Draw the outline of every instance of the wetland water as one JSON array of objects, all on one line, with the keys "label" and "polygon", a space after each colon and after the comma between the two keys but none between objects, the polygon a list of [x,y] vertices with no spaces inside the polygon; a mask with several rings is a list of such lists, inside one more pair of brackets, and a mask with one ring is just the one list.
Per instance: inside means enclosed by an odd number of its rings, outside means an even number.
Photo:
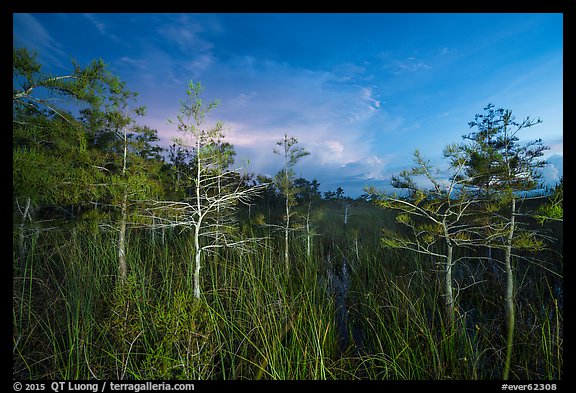
[{"label": "wetland water", "polygon": [[333,261],[329,257],[327,267],[328,290],[334,298],[336,310],[335,311],[335,320],[338,337],[340,351],[343,353],[351,349],[355,352],[358,352],[361,346],[361,332],[359,328],[352,323],[350,316],[350,310],[348,304],[348,292],[350,284],[349,264],[345,258],[342,258],[341,262]]}]

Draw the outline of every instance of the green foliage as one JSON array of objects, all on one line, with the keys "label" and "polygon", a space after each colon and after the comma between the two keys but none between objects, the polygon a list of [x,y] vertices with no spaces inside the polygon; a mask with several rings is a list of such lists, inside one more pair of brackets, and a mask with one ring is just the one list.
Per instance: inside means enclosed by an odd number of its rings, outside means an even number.
[{"label": "green foliage", "polygon": [[558,203],[552,201],[552,203],[546,205],[542,205],[538,210],[535,216],[541,224],[548,220],[552,220],[563,221],[563,207]]},{"label": "green foliage", "polygon": [[513,243],[513,247],[517,249],[521,249],[529,251],[533,253],[544,250],[545,244],[543,240],[538,238],[534,232],[522,232],[514,238]]},{"label": "green foliage", "polygon": [[190,292],[179,291],[173,294],[169,302],[158,304],[153,311],[150,320],[151,333],[156,339],[154,343],[150,343],[142,368],[142,373],[151,379],[196,379],[206,377],[202,371],[214,362],[213,355],[215,351],[213,344],[214,326],[205,303],[197,301]]},{"label": "green foliage", "polygon": [[396,221],[399,223],[406,225],[410,225],[412,224],[412,220],[410,219],[410,215],[406,213],[401,213],[396,216]]},{"label": "green foliage", "polygon": [[[147,193],[154,188],[154,195],[159,195],[159,185],[150,183],[154,172],[152,159],[158,159],[158,149],[150,144],[158,140],[153,129],[135,127],[125,138],[120,131],[134,121],[127,114],[128,102],[137,95],[126,89],[125,84],[109,72],[101,59],[83,67],[74,62],[71,74],[56,76],[45,74],[33,55],[23,48],[15,49],[13,73],[14,82],[13,101],[13,170],[14,198],[17,202],[30,198],[34,206],[44,208],[75,205],[79,206],[94,202],[103,206],[113,201],[128,188],[132,188],[132,195],[139,199],[151,196]],[[46,100],[42,95],[55,96],[66,105],[80,110],[81,115],[77,116],[53,105],[54,100]],[[128,164],[124,157],[124,146],[129,150]],[[144,113],[143,108],[136,108],[133,112],[139,115]],[[123,171],[127,166],[129,171],[127,177]]]},{"label": "green foliage", "polygon": [[519,139],[518,134],[522,129],[529,128],[542,122],[540,119],[534,121],[528,117],[520,122],[516,121],[511,110],[495,109],[493,104],[488,104],[484,109],[484,113],[475,115],[475,120],[469,123],[470,128],[476,128],[476,132],[463,136],[472,143],[461,147],[467,153],[466,172],[471,185],[477,187],[479,191],[487,195],[504,191],[523,191],[532,190],[537,184],[542,175],[538,170],[546,165],[546,161],[540,159],[544,151],[550,148],[542,145],[542,140],[535,140],[522,145],[518,143]]},{"label": "green foliage", "polygon": [[277,173],[275,180],[276,185],[281,192],[289,202],[291,204],[295,204],[295,196],[299,190],[294,186],[295,178],[295,173],[293,168],[301,158],[311,154],[302,148],[297,146],[298,140],[293,137],[288,138],[286,133],[284,138],[276,143],[282,149],[274,149],[274,152],[284,158],[284,168]]},{"label": "green foliage", "polygon": [[138,287],[137,276],[131,273],[123,285],[116,285],[113,292],[110,297],[110,317],[104,322],[104,328],[108,333],[113,345],[118,347],[122,353],[128,353],[131,344],[133,345],[144,332],[143,320],[140,317],[140,313],[144,308],[143,297],[139,296],[140,288]]},{"label": "green foliage", "polygon": [[542,226],[546,221],[563,221],[563,178],[553,189],[550,196],[547,198],[547,202],[539,206],[533,215],[533,217],[537,219]]},{"label": "green foliage", "polygon": [[42,71],[41,65],[37,62],[35,53],[30,53],[26,48],[13,48],[13,77],[14,81],[13,96],[13,105],[18,108],[25,108],[39,111],[45,109],[50,113],[72,124],[76,123],[73,117],[52,104],[52,100],[40,97],[36,90],[40,90],[51,98],[58,98],[73,103],[90,107],[98,107],[103,104],[105,93],[115,94],[121,89],[122,83],[108,71],[105,63],[101,60],[95,60],[85,67],[80,66],[77,62],[73,62],[73,71],[67,75],[51,75]]},{"label": "green foliage", "polygon": [[381,240],[381,246],[384,248],[388,248],[392,249],[397,248],[404,248],[407,244],[403,241],[398,240],[400,239],[389,237],[382,237]]}]

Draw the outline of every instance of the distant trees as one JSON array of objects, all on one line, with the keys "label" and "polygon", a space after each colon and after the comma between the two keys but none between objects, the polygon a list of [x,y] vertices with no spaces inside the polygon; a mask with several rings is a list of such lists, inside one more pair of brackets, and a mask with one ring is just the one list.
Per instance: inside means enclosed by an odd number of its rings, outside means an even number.
[{"label": "distant trees", "polygon": [[321,194],[319,190],[320,184],[316,179],[309,181],[304,178],[298,178],[294,180],[294,185],[296,192],[295,196],[296,200],[299,204],[311,201],[315,201],[321,199]]},{"label": "distant trees", "polygon": [[296,199],[299,204],[305,204],[306,208],[306,211],[304,219],[304,223],[306,234],[306,243],[307,257],[310,258],[312,249],[312,240],[315,235],[315,229],[313,226],[313,222],[314,218],[312,212],[312,205],[321,200],[321,195],[319,190],[320,184],[316,179],[309,181],[303,178],[299,178],[294,181],[294,185],[296,190]]},{"label": "distant trees", "polygon": [[324,192],[324,199],[327,200],[339,200],[344,199],[344,191],[340,186],[334,191],[328,191]]},{"label": "distant trees", "polygon": [[344,210],[343,215],[343,221],[344,225],[347,225],[350,214],[350,210],[352,206],[352,198],[344,196],[344,190],[340,186],[334,191],[328,191],[324,192],[324,199],[330,201],[341,201],[343,205]]},{"label": "distant trees", "polygon": [[295,137],[288,137],[286,133],[283,139],[277,142],[278,149],[274,149],[274,153],[280,155],[283,159],[283,169],[279,171],[275,177],[274,181],[284,198],[284,206],[285,210],[284,223],[284,238],[285,242],[284,255],[286,271],[289,275],[290,262],[289,261],[289,234],[291,227],[291,217],[293,213],[292,207],[296,205],[296,201],[297,189],[294,184],[295,180],[295,173],[293,168],[301,158],[311,154],[304,149],[297,146],[298,142]]}]

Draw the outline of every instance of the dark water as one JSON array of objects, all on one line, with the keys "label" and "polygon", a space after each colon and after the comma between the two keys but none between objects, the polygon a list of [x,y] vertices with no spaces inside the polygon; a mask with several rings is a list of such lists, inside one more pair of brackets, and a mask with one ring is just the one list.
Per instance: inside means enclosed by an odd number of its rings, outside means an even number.
[{"label": "dark water", "polygon": [[348,292],[350,284],[350,277],[349,270],[350,268],[346,259],[342,257],[342,261],[339,263],[329,260],[327,272],[328,286],[330,293],[334,298],[336,307],[335,320],[337,331],[340,350],[343,353],[352,349],[355,353],[359,351],[361,344],[361,332],[358,326],[353,325],[350,310],[348,304]]}]

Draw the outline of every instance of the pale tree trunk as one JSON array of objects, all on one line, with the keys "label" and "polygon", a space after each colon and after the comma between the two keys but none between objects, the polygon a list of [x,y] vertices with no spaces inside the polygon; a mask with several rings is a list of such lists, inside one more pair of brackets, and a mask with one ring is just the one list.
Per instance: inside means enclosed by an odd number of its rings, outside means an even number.
[{"label": "pale tree trunk", "polygon": [[[215,244],[220,244],[220,225],[222,220],[221,215],[221,208],[219,203],[216,207],[216,227],[218,228],[215,237]],[[215,273],[215,279],[217,283],[218,277],[218,270],[220,262],[220,254],[221,253],[217,252],[214,254],[214,258],[213,262],[215,267],[214,271]],[[222,195],[221,176],[218,176],[217,183],[217,195]]]},{"label": "pale tree trunk", "polygon": [[[128,189],[125,183],[123,193],[121,207],[121,215],[119,228],[118,247],[118,252],[119,274],[122,282],[124,282],[127,276],[126,251],[125,242],[127,214],[127,205]],[[126,181],[127,157],[127,147],[128,149],[127,133],[126,126],[123,130],[124,138],[123,165],[122,172],[123,181]]]},{"label": "pale tree trunk", "polygon": [[307,214],[306,221],[307,241],[307,258],[310,259],[311,255],[311,242],[310,223],[310,215],[311,201],[309,201]]},{"label": "pale tree trunk", "polygon": [[442,224],[445,240],[446,238],[446,251],[445,274],[444,278],[445,282],[445,312],[447,321],[452,327],[455,320],[454,307],[454,303],[452,281],[453,252],[453,245],[451,241],[447,225],[445,221],[443,221]]},{"label": "pale tree trunk", "polygon": [[[216,224],[217,228],[219,228],[221,219],[220,205],[218,204],[216,207]],[[218,176],[217,181],[217,195],[222,195],[221,182],[221,176]],[[215,239],[216,244],[219,244],[220,233],[221,232],[217,231],[216,236],[216,241]],[[218,255],[218,254],[219,253],[215,254]]]},{"label": "pale tree trunk", "polygon": [[194,294],[195,298],[200,299],[200,279],[201,257],[201,251],[199,237],[199,231],[200,227],[198,224],[195,229],[195,240],[194,238],[195,246],[195,258],[194,281]]},{"label": "pale tree trunk", "polygon": [[308,221],[307,224],[307,258],[310,259],[311,255],[311,235]]},{"label": "pale tree trunk", "polygon": [[119,232],[118,243],[118,249],[119,271],[119,275],[122,281],[126,280],[127,274],[126,254],[125,243],[126,227],[127,205],[127,192],[125,189],[121,206],[121,216]]},{"label": "pale tree trunk", "polygon": [[510,229],[508,233],[507,241],[505,249],[504,259],[506,275],[506,292],[505,296],[506,310],[506,321],[507,329],[506,348],[507,346],[505,365],[503,375],[504,380],[508,379],[511,364],[513,340],[514,336],[515,320],[514,293],[514,280],[511,259],[512,243],[515,227],[515,216],[516,200],[513,195],[512,202],[510,224]]},{"label": "pale tree trunk", "polygon": [[288,237],[289,233],[290,218],[289,211],[289,199],[287,194],[286,198],[286,202],[285,206],[286,216],[285,237],[285,261],[286,273],[289,274],[289,241]]},{"label": "pale tree trunk", "polygon": [[454,309],[454,304],[452,282],[452,275],[453,253],[453,247],[448,239],[447,242],[447,255],[445,273],[445,310],[447,319],[450,324],[453,324],[455,320]]},{"label": "pale tree trunk", "polygon": [[200,231],[202,223],[203,211],[201,201],[201,189],[200,185],[201,177],[202,163],[200,155],[201,150],[200,137],[198,137],[196,143],[197,158],[196,179],[195,192],[196,190],[196,207],[198,216],[195,225],[194,241],[195,247],[195,258],[194,281],[194,295],[196,299],[200,299],[200,278],[201,258],[200,235]]}]

